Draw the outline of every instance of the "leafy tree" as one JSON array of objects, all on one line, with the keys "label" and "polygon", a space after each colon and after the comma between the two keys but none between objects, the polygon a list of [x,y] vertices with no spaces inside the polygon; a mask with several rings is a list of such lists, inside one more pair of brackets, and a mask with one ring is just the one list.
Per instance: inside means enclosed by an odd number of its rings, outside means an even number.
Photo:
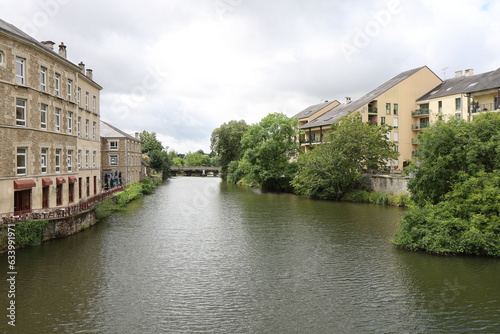
[{"label": "leafy tree", "polygon": [[163,150],[155,150],[148,152],[149,158],[149,166],[158,172],[162,173],[165,177],[168,177],[169,171],[169,169],[172,163],[167,152]]},{"label": "leafy tree", "polygon": [[156,133],[154,132],[149,132],[144,130],[139,134],[142,146],[142,153],[146,153],[157,150],[161,152],[164,148],[162,144],[156,137]]},{"label": "leafy tree", "polygon": [[289,118],[285,115],[281,113],[274,113],[266,116],[259,123],[250,126],[241,139],[241,146],[244,151],[242,159],[238,162],[238,166],[235,170],[236,174],[244,175],[247,180],[256,182],[260,184],[263,190],[278,191],[290,191],[290,182],[295,174],[295,163],[290,163],[290,160],[295,157],[299,149],[298,138],[298,120],[295,118]]},{"label": "leafy tree", "polygon": [[419,136],[419,144],[417,163],[412,165],[409,170],[415,173],[415,177],[409,181],[408,187],[416,204],[422,206],[428,203],[435,204],[442,200],[444,195],[448,193],[459,179],[459,175],[463,172],[471,176],[481,171],[491,172],[500,168],[500,113],[488,113],[476,117],[472,123],[457,119],[452,119],[445,121],[439,121],[424,131]]},{"label": "leafy tree", "polygon": [[325,143],[315,146],[315,149],[298,157],[298,170],[297,177],[291,182],[297,193],[321,198],[338,200],[345,196],[347,192],[360,184],[367,168],[383,169],[387,160],[397,158],[398,154],[394,149],[394,143],[388,141],[386,133],[392,128],[388,125],[374,126],[362,121],[357,113],[343,117],[332,125],[332,131],[325,138]]},{"label": "leafy tree", "polygon": [[203,153],[199,153],[204,151],[200,150],[194,153],[189,152],[185,157],[184,160],[185,166],[209,166],[210,164],[210,157]]},{"label": "leafy tree", "polygon": [[232,161],[236,161],[240,159],[243,153],[241,145],[241,139],[248,128],[248,126],[244,120],[237,121],[233,120],[223,124],[212,132],[211,139],[211,150],[217,154],[219,163],[221,167],[221,175],[223,179],[227,178],[228,169],[229,165]]}]

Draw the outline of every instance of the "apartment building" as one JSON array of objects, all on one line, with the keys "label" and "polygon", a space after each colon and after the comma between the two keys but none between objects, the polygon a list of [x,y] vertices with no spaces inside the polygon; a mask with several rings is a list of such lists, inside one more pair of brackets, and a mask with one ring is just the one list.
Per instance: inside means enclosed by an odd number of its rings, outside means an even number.
[{"label": "apartment building", "polygon": [[417,99],[441,83],[442,81],[437,75],[426,66],[402,72],[358,99],[353,101],[349,98],[342,104],[332,108],[319,117],[308,122],[299,128],[304,131],[304,137],[301,145],[303,151],[307,152],[316,144],[323,142],[323,135],[331,129],[331,124],[340,118],[353,112],[359,112],[363,121],[368,122],[374,125],[387,124],[393,126],[393,130],[388,134],[388,139],[396,143],[395,149],[399,151],[400,158],[387,164],[394,169],[402,169],[412,156],[414,138],[418,135],[412,131],[414,120],[412,115]]},{"label": "apartment building", "polygon": [[102,177],[105,189],[126,185],[132,182],[142,180],[144,171],[142,165],[142,145],[137,133],[135,137],[128,134],[106,122],[101,121],[101,147],[102,159],[101,163],[102,167]]},{"label": "apartment building", "polygon": [[2,139],[0,143],[0,213],[23,213],[31,210],[64,207],[77,203],[93,196],[101,191],[100,172],[100,142],[99,131],[100,121],[99,98],[102,87],[92,80],[92,70],[86,70],[82,62],[79,66],[67,60],[66,46],[62,43],[54,50],[55,43],[49,41],[39,42],[7,22],[0,20],[0,135]]}]

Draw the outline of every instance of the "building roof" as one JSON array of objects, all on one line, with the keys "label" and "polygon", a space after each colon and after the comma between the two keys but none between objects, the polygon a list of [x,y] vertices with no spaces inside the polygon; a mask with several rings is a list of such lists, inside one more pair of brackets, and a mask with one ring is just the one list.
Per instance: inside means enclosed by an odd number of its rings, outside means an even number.
[{"label": "building roof", "polygon": [[299,119],[305,118],[309,117],[313,115],[317,112],[326,107],[335,103],[336,102],[338,103],[337,99],[332,101],[326,101],[326,102],[310,106],[293,116]]},{"label": "building roof", "polygon": [[469,85],[465,91],[465,93],[471,93],[479,91],[487,90],[492,89],[496,89],[500,88],[500,68],[497,69],[497,70],[485,73],[475,85]]},{"label": "building roof", "polygon": [[341,117],[349,114],[350,112],[355,111],[372,101],[398,84],[427,66],[423,66],[417,68],[402,72],[384,83],[368,93],[357,100],[347,104],[342,104],[331,110],[314,120],[302,126],[301,129],[311,128],[313,127],[330,125],[336,121]]},{"label": "building roof", "polygon": [[100,125],[100,137],[103,138],[124,138],[140,142],[140,139],[138,139],[109,124],[101,120]]}]

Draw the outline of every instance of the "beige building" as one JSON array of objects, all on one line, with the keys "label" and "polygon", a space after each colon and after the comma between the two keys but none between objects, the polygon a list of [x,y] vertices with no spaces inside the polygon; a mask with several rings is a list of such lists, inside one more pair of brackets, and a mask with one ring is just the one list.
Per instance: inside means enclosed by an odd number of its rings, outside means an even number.
[{"label": "beige building", "polygon": [[138,134],[134,137],[105,122],[101,121],[101,138],[102,174],[103,185],[105,189],[127,185],[135,181],[139,181],[143,179],[142,154],[142,146]]},{"label": "beige building", "polygon": [[413,113],[417,99],[430,90],[440,84],[442,80],[426,66],[418,68],[403,72],[394,77],[355,101],[347,97],[345,103],[331,109],[319,117],[300,127],[304,132],[304,136],[302,144],[302,150],[307,152],[315,144],[322,142],[324,134],[331,129],[331,125],[341,117],[357,111],[361,114],[363,121],[372,123],[373,125],[386,124],[393,126],[393,130],[388,135],[388,139],[394,142],[400,154],[399,160],[388,162],[392,169],[402,169],[406,162],[412,158],[413,144],[418,131],[413,131],[415,120]]},{"label": "beige building", "polygon": [[66,46],[61,43],[56,51],[53,42],[39,42],[12,25],[0,19],[0,135],[2,139],[0,143],[0,214],[17,214],[34,210],[65,207],[81,202],[101,192],[100,172],[99,103],[100,86],[93,81],[91,69],[86,71],[84,65],[77,66],[66,59]]}]

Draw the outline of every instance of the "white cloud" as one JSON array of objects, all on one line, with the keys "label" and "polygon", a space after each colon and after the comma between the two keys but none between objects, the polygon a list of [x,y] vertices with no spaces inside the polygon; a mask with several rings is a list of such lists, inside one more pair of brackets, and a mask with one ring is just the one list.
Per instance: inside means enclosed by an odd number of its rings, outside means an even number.
[{"label": "white cloud", "polygon": [[[127,132],[155,131],[164,145],[181,152],[209,149],[209,138],[212,130],[224,122],[243,119],[250,123],[256,122],[270,112],[284,112],[290,116],[323,99],[343,101],[345,95],[355,99],[402,71],[425,65],[442,77],[444,67],[449,78],[457,69],[474,68],[476,73],[493,70],[499,67],[496,55],[500,50],[498,41],[500,9],[499,2],[480,0],[447,1],[424,0],[420,1],[398,0],[359,1],[353,2],[324,0],[308,1],[219,0],[165,1],[144,0],[139,3],[88,0],[84,3],[67,0],[29,0],[18,3],[8,0],[0,0],[2,19],[23,29],[39,40],[64,41],[68,48],[68,58],[75,63],[82,61],[94,71],[94,79],[104,87],[101,96],[102,118]],[[348,56],[341,45],[352,45],[355,52]]]}]

